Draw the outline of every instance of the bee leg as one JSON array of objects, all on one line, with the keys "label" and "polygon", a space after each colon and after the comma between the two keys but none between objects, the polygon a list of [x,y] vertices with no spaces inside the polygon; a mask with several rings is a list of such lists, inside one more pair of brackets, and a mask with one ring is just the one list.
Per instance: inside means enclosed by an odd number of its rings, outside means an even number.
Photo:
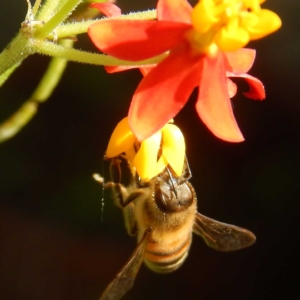
[{"label": "bee leg", "polygon": [[136,174],[135,179],[136,182],[138,187],[142,188],[146,188],[150,187],[151,183],[150,185],[150,182],[142,181],[140,177]]},{"label": "bee leg", "polygon": [[93,177],[95,181],[99,182],[99,184],[101,184],[104,190],[105,189],[109,189],[115,187],[116,183],[112,182],[104,182],[104,179],[100,174],[96,173],[91,176]]},{"label": "bee leg", "polygon": [[[121,180],[121,166],[120,168],[121,160],[118,158],[113,158],[110,163],[110,175],[112,179],[113,177],[115,182],[120,182]],[[117,178],[114,178],[113,174],[115,173],[113,171],[114,169],[118,171],[117,172],[115,175],[117,175]],[[107,160],[106,156],[105,159]]]},{"label": "bee leg", "polygon": [[93,178],[103,186],[103,189],[109,189],[114,188],[118,202],[119,205],[123,208],[127,206],[137,198],[140,196],[144,195],[144,193],[143,189],[138,189],[128,195],[128,193],[126,187],[120,183],[116,183],[111,181],[107,182],[104,183],[104,178],[102,177],[98,174],[93,174]]},{"label": "bee leg", "polygon": [[179,184],[183,183],[190,180],[192,176],[192,175],[189,165],[188,161],[186,156],[185,155],[184,166],[182,176],[182,180],[179,181]]},{"label": "bee leg", "polygon": [[[131,192],[128,196],[127,190],[122,184],[116,183],[115,182],[114,187],[118,197],[119,203],[123,208],[126,207],[136,199],[139,197],[144,195],[144,190],[142,189],[137,189],[133,192]],[[125,190],[126,192],[123,191]],[[126,195],[125,197],[123,196]]]},{"label": "bee leg", "polygon": [[132,236],[136,236],[137,232],[137,223],[135,217],[134,210],[134,206],[135,206],[133,202],[131,202],[123,209],[123,213],[126,230],[128,234]]}]

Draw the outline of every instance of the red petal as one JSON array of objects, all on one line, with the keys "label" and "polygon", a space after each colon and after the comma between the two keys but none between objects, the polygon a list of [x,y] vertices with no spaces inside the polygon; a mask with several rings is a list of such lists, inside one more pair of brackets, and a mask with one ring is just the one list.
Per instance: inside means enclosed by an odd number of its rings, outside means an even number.
[{"label": "red petal", "polygon": [[173,48],[184,41],[185,41],[185,32],[192,27],[187,24],[164,21],[126,20],[104,20],[93,24],[89,27],[88,32],[89,36],[96,46],[102,51],[117,58],[132,61],[137,61],[147,59],[153,57]]},{"label": "red petal", "polygon": [[147,65],[149,66],[141,67],[140,66],[140,70],[144,77],[145,76],[151,71],[151,70],[157,66],[158,65]]},{"label": "red petal", "polygon": [[231,142],[240,142],[244,140],[242,133],[241,133],[234,117],[230,100],[227,89],[227,80],[225,70],[225,59],[222,53],[220,52],[214,57],[205,57],[203,64],[203,70],[200,82],[200,86],[198,99],[196,106],[197,111],[201,119],[212,132],[214,134],[221,139]]},{"label": "red petal", "polygon": [[240,74],[241,73],[247,73],[251,68],[255,59],[256,51],[252,49],[245,48],[235,51],[231,52],[227,52],[225,53],[229,66],[226,67],[227,70],[236,73]]},{"label": "red petal", "polygon": [[98,9],[101,13],[108,17],[119,16],[121,15],[121,9],[117,6],[114,4],[106,2],[102,2],[104,3],[92,3],[90,6],[90,8],[94,8]]},{"label": "red petal", "polygon": [[132,69],[139,68],[141,72],[144,76],[152,70],[156,65],[152,64],[154,65],[143,65],[119,66],[106,66],[104,67],[107,73],[113,73],[125,71]]},{"label": "red petal", "polygon": [[237,87],[235,83],[231,80],[228,77],[227,80],[227,89],[229,97],[230,98],[234,97],[236,95],[237,91]]},{"label": "red petal", "polygon": [[265,99],[266,95],[265,94],[265,90],[263,85],[261,81],[255,77],[252,76],[247,74],[236,74],[229,72],[227,72],[227,76],[232,77],[244,78],[247,82],[249,84],[250,90],[250,91],[244,93],[245,96],[252,99],[257,100],[261,100]]},{"label": "red petal", "polygon": [[134,65],[130,66],[126,65],[128,66],[106,66],[104,67],[107,73],[113,73],[120,72],[136,68],[139,68],[139,66]]},{"label": "red petal", "polygon": [[139,85],[133,97],[129,112],[129,122],[131,129],[139,140],[143,140],[162,128],[166,123],[176,115],[185,104],[194,88],[198,84],[201,71],[202,60],[201,59],[190,56],[188,50],[183,48],[179,51],[172,53],[148,74],[144,78]]},{"label": "red petal", "polygon": [[190,4],[185,0],[159,0],[157,6],[157,19],[160,20],[179,22],[191,24],[191,16],[192,8]]}]

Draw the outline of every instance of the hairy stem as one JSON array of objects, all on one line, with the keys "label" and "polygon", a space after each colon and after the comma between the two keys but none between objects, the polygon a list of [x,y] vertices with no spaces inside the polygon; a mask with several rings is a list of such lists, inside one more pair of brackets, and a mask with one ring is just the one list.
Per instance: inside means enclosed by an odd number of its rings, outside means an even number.
[{"label": "hairy stem", "polygon": [[[59,38],[62,37],[72,36],[77,34],[86,33],[88,29],[88,27],[94,23],[99,22],[106,20],[108,19],[105,17],[106,18],[91,20],[81,22],[69,23],[58,26],[56,30],[56,33]],[[128,19],[133,20],[151,20],[156,18],[156,10],[148,10],[148,11],[126,14],[128,15],[123,15],[116,17],[108,18],[111,19],[120,19],[124,20]]]},{"label": "hairy stem", "polygon": [[46,0],[46,1],[37,12],[36,20],[41,21],[47,21],[56,13],[57,9],[58,6],[61,0]]},{"label": "hairy stem", "polygon": [[73,10],[82,0],[69,0],[69,1],[65,3],[66,4],[62,6],[60,10],[55,13],[46,23],[45,25],[35,31],[35,38],[41,39],[45,39],[49,34],[53,32],[56,27],[68,17]]},{"label": "hairy stem", "polygon": [[20,64],[24,59],[34,52],[32,48],[28,42],[27,38],[21,34],[19,34],[4,50],[0,55],[0,75],[1,75],[16,64]]},{"label": "hairy stem", "polygon": [[38,53],[47,55],[60,57],[72,61],[97,65],[120,66],[139,66],[144,65],[155,64],[159,62],[166,57],[166,54],[163,54],[150,59],[145,60],[136,62],[127,61],[118,59],[107,55],[92,53],[87,52],[71,48],[64,47],[60,45],[57,45],[51,42],[44,41],[36,44],[35,48]]}]

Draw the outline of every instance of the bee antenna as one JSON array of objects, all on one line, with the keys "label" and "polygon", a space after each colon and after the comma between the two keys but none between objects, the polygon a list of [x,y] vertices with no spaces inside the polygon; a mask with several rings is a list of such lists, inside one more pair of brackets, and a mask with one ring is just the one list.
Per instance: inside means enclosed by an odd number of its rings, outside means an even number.
[{"label": "bee antenna", "polygon": [[169,168],[167,166],[166,168],[170,178],[172,187],[175,194],[176,198],[178,198],[177,191],[175,187],[174,180],[172,173],[171,173]]}]

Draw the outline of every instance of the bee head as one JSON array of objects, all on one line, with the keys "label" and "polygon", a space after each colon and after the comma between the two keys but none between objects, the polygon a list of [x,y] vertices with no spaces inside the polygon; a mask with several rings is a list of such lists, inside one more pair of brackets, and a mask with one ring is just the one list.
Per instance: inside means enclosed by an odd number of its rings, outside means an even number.
[{"label": "bee head", "polygon": [[185,211],[193,202],[195,197],[191,186],[188,181],[181,178],[175,178],[169,168],[166,168],[160,175],[156,177],[154,199],[158,208],[165,213],[171,213]]}]

